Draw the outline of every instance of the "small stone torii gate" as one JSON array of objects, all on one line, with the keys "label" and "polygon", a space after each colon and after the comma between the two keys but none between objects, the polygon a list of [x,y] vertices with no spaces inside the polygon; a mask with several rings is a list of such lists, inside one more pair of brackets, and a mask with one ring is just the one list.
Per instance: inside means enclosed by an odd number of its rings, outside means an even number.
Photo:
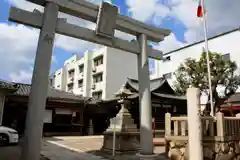
[{"label": "small stone torii gate", "polygon": [[[147,159],[153,159],[152,128],[151,98],[150,91],[150,84],[148,62],[148,57],[156,59],[161,59],[163,56],[162,52],[153,49],[147,44],[147,40],[158,42],[163,41],[165,37],[170,34],[170,30],[156,28],[125,16],[119,15],[117,7],[105,2],[98,6],[83,0],[26,0],[28,1],[44,7],[44,14],[37,10],[30,12],[12,6],[10,10],[9,20],[15,22],[41,29],[38,42],[37,50],[32,79],[32,85],[29,98],[25,134],[25,139],[22,157],[23,160],[39,160],[40,153],[44,111],[48,88],[50,66],[55,34],[56,33],[99,44],[126,51],[137,54],[138,60],[139,97],[140,111],[140,142],[141,150],[140,157]],[[61,12],[96,23],[97,25],[95,31],[82,27],[68,23],[66,19],[58,18],[58,12]],[[114,37],[115,29],[132,35],[136,36],[138,41],[129,41]]]}]

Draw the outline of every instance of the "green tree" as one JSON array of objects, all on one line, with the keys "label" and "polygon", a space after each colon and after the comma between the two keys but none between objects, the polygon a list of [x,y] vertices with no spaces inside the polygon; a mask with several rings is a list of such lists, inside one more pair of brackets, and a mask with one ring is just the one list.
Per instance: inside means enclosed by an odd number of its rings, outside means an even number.
[{"label": "green tree", "polygon": [[[222,54],[214,52],[210,52],[209,54],[211,73],[212,88],[213,100],[215,103],[214,108],[218,110],[222,103],[223,104],[225,100],[235,93],[237,89],[240,84],[240,76],[236,72],[237,68],[237,64],[235,62],[225,58]],[[176,92],[180,95],[185,95],[186,91],[189,86],[197,87],[201,90],[201,94],[205,92],[208,96],[208,83],[206,53],[204,50],[202,54],[198,61],[194,59],[189,58],[184,61],[179,67],[175,73],[176,80],[174,85]],[[224,90],[222,94],[217,92],[217,86],[221,86]],[[207,105],[208,110],[211,108]]]}]

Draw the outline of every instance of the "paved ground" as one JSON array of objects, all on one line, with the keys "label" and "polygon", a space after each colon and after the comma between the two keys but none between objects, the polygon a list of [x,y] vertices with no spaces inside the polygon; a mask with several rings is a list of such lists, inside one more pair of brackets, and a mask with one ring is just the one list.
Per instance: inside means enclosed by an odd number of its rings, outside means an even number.
[{"label": "paved ground", "polygon": [[[20,145],[16,145],[12,146],[0,147],[0,160],[20,160],[21,154],[21,149]],[[47,159],[43,157],[42,156],[40,160],[47,160]]]},{"label": "paved ground", "polygon": [[[51,160],[103,160],[112,159],[111,155],[107,155],[99,151],[102,145],[103,140],[103,136],[95,136],[93,137],[57,137],[49,138],[45,139],[45,141],[43,145],[41,154],[45,157]],[[21,152],[21,148],[19,144],[18,146],[0,147],[0,160],[19,160]],[[117,160],[137,160],[136,156],[128,155],[124,155],[126,156],[120,156],[114,158]],[[155,148],[155,153],[163,153],[165,148],[160,146],[160,147]],[[159,159],[163,160],[163,157]],[[44,160],[43,158],[40,160]]]},{"label": "paved ground", "polygon": [[19,160],[19,159],[21,152],[20,147],[16,146],[10,146],[6,147],[0,147],[0,160]]},{"label": "paved ground", "polygon": [[[103,140],[103,136],[95,136],[91,137],[56,137],[48,139],[46,139],[48,142],[48,144],[54,144],[59,147],[60,147],[58,150],[62,149],[61,150],[62,153],[66,151],[65,155],[68,154],[69,150],[70,150],[75,153],[74,154],[74,155],[80,157],[85,155],[86,156],[93,159],[104,159],[103,156],[106,159],[112,159],[112,157],[111,155],[100,152],[100,150],[102,146]],[[139,159],[134,155],[126,155],[124,156],[123,155],[115,157],[115,159],[120,160],[122,159],[127,160],[134,160]],[[157,148],[156,146],[154,152],[163,155],[165,151],[165,147],[161,146],[158,146]],[[156,141],[164,143],[163,139],[159,139]],[[163,160],[164,159],[163,156],[159,159]],[[97,155],[98,156],[93,156],[93,155]],[[89,155],[93,154],[92,155],[92,156]],[[61,160],[58,158],[57,158],[57,159]]]}]

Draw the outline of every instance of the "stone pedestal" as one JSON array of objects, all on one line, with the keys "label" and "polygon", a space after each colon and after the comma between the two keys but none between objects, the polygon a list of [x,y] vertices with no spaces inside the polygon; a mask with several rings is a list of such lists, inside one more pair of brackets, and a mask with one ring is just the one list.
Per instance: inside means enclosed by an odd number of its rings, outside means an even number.
[{"label": "stone pedestal", "polygon": [[94,131],[92,119],[90,119],[89,122],[88,135],[94,135]]},{"label": "stone pedestal", "polygon": [[109,128],[103,133],[104,137],[104,141],[102,149],[103,151],[112,152],[113,150],[113,146],[114,132],[115,130],[115,150],[117,154],[120,153],[125,152],[123,153],[130,152],[138,152],[140,148],[140,134],[137,128],[137,126],[132,118],[130,112],[129,114],[128,106],[130,106],[131,102],[131,101],[126,99],[123,99],[118,102],[121,103],[121,108],[119,112],[116,116],[115,118],[111,119],[111,122]]},{"label": "stone pedestal", "polygon": [[[135,153],[139,152],[140,148],[140,134],[137,132],[116,132],[116,136],[115,151],[116,154],[127,153]],[[112,153],[113,149],[113,131],[106,131],[104,134],[104,140],[102,148],[103,151],[110,152]]]},{"label": "stone pedestal", "polygon": [[159,158],[159,154],[145,155],[139,154],[138,152],[137,157],[139,157],[140,160],[157,160]]}]

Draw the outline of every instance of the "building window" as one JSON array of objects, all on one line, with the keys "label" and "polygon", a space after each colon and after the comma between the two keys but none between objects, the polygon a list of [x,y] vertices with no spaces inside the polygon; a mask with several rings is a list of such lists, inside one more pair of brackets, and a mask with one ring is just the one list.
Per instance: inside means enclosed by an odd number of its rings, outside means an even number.
[{"label": "building window", "polygon": [[98,91],[96,92],[92,92],[92,97],[95,99],[102,99],[102,91]]},{"label": "building window", "polygon": [[84,65],[80,65],[79,68],[79,73],[83,73],[84,69]]},{"label": "building window", "polygon": [[163,62],[167,62],[171,60],[171,56],[168,56],[163,58]]},{"label": "building window", "polygon": [[73,69],[72,69],[68,71],[68,76],[70,77],[74,77],[75,70]]},{"label": "building window", "polygon": [[73,92],[73,83],[69,84],[68,85],[68,90],[69,92]]},{"label": "building window", "polygon": [[60,75],[61,73],[62,72],[58,72],[57,75]]},{"label": "building window", "polygon": [[52,78],[50,78],[50,85],[53,86],[54,86],[54,79]]},{"label": "building window", "polygon": [[93,76],[93,82],[96,83],[101,82],[103,80],[103,76],[102,78],[103,73],[100,73]]},{"label": "building window", "polygon": [[170,79],[172,77],[172,73],[171,72],[169,73],[163,74],[163,77],[166,79]]},{"label": "building window", "polygon": [[83,80],[78,80],[78,88],[84,87],[83,86]]},{"label": "building window", "polygon": [[98,66],[102,64],[103,64],[103,56],[100,56],[94,59],[94,66]]},{"label": "building window", "polygon": [[57,88],[60,88],[60,85],[58,85]]},{"label": "building window", "polygon": [[230,53],[229,53],[222,55],[223,59],[223,60],[228,61],[230,60]]}]

